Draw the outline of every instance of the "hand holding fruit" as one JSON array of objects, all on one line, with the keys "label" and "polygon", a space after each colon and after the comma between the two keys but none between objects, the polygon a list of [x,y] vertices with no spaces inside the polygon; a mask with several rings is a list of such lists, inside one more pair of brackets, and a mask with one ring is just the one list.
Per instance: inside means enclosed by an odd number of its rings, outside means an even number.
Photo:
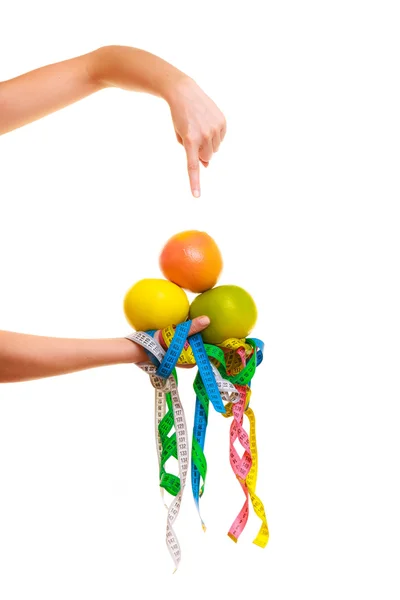
[{"label": "hand holding fruit", "polygon": [[[254,410],[249,407],[251,392],[251,380],[263,358],[263,341],[248,337],[257,320],[257,309],[252,297],[243,289],[234,285],[215,286],[222,270],[222,258],[217,245],[207,233],[196,231],[187,231],[173,236],[165,245],[160,256],[160,267],[166,279],[144,279],[136,283],[125,295],[124,308],[127,319],[137,331],[127,337],[145,350],[151,362],[137,365],[149,376],[155,392],[155,425],[159,462],[159,485],[175,498],[168,507],[166,542],[177,569],[181,559],[180,546],[172,526],[178,515],[188,472],[188,459],[191,448],[191,478],[193,495],[204,531],[205,527],[200,514],[200,498],[203,494],[207,469],[205,453],[205,440],[210,406],[225,417],[232,419],[229,435],[229,454],[231,467],[246,496],[246,501],[227,533],[236,543],[246,524],[250,503],[262,524],[253,543],[264,548],[270,539],[264,506],[255,491],[257,474],[257,451]],[[199,369],[193,383],[196,396],[192,444],[189,438],[185,421],[184,408],[179,396],[176,366],[195,366]],[[178,462],[179,476],[167,471],[166,463],[173,456]],[[184,289],[199,294],[190,305]],[[250,425],[248,434],[243,425],[245,415]]]},{"label": "hand holding fruit", "polygon": [[[201,332],[209,326],[210,322],[209,317],[205,316],[200,316],[193,319],[188,335],[191,336]],[[155,333],[154,337],[159,343],[163,348],[165,350],[167,350],[167,346],[165,344],[162,336],[162,332],[160,329]],[[177,366],[181,368],[192,368],[196,365],[192,364],[178,364]]]}]

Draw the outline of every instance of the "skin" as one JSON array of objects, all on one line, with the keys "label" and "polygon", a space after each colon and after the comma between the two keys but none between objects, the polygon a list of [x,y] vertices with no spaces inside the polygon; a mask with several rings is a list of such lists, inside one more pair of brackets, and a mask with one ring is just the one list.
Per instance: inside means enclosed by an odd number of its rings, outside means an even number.
[{"label": "skin", "polygon": [[185,148],[187,159],[187,165],[193,197],[200,197],[199,161],[207,167],[215,151],[217,152],[226,132],[226,122],[224,116],[215,104],[191,78],[162,59],[145,51],[129,47],[117,46],[108,46],[69,60],[43,67],[7,81],[0,82],[0,135],[11,131],[48,115],[105,88],[115,87],[131,91],[144,92],[163,98],[169,105],[177,139]]},{"label": "skin", "polygon": [[[169,105],[177,140],[185,149],[191,190],[194,197],[200,197],[200,183],[199,166],[200,162],[207,167],[214,153],[217,152],[226,132],[226,124],[224,116],[215,104],[191,78],[162,59],[142,50],[120,46],[108,46],[69,60],[46,66],[4,82],[0,82],[0,135],[21,127],[46,116],[105,88],[116,87],[126,90],[149,93],[165,100]],[[124,338],[92,340],[52,338],[0,331],[0,383],[19,382],[64,374],[91,368],[117,364],[147,362],[148,358],[140,346]],[[206,316],[193,320],[190,335],[202,331],[210,322]]]},{"label": "skin", "polygon": [[[103,339],[70,339],[35,336],[4,331],[0,331],[0,383],[9,383],[26,381],[71,373],[87,369],[119,364],[150,362],[142,347],[125,338]],[[201,317],[193,320],[189,336],[204,330],[209,323],[208,317]],[[158,331],[155,338],[162,342]]]}]

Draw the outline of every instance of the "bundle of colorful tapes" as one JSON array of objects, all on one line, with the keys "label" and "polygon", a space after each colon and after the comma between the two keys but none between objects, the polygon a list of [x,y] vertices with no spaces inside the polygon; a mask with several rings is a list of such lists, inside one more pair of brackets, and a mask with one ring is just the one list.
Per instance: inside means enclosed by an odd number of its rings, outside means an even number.
[{"label": "bundle of colorful tapes", "polygon": [[[181,561],[181,549],[173,527],[180,510],[189,464],[190,451],[191,480],[194,499],[200,515],[199,501],[204,491],[207,469],[207,462],[204,451],[210,401],[217,412],[232,420],[230,427],[230,464],[245,496],[244,504],[229,531],[228,536],[236,542],[244,529],[248,519],[250,501],[262,524],[254,541],[259,547],[265,547],[270,537],[263,503],[256,494],[257,469],[258,463],[254,411],[250,408],[251,382],[257,368],[262,362],[264,345],[259,339],[247,337],[257,317],[255,305],[250,295],[238,286],[220,286],[200,294],[187,310],[191,317],[211,313],[211,325],[201,334],[189,335],[191,324],[178,302],[179,294],[169,286],[177,287],[176,281],[180,280],[179,292],[183,292],[182,287],[198,292],[213,279],[217,280],[223,264],[215,260],[215,248],[208,260],[204,247],[215,243],[208,235],[200,232],[186,232],[171,239],[164,248],[160,261],[164,274],[171,279],[171,262],[174,269],[174,282],[162,280],[143,280],[131,288],[125,298],[125,313],[131,325],[139,330],[126,337],[144,347],[150,360],[137,366],[148,374],[155,391],[155,420],[161,490],[171,495],[173,499],[168,509],[166,541],[176,569]],[[190,445],[185,416],[178,389],[177,365],[197,365],[198,369],[194,382],[196,401],[192,441]],[[188,256],[188,245],[203,271],[188,269],[179,252],[170,252],[177,239],[183,246]],[[179,475],[167,471],[166,464],[171,457],[177,460]],[[159,325],[164,318],[174,321],[180,309],[182,322],[176,326]],[[155,337],[156,330],[161,330],[164,349]],[[243,450],[241,457],[235,447],[237,440]],[[225,340],[224,335],[228,329],[232,335]],[[248,423],[248,432],[243,421],[246,415]]]}]

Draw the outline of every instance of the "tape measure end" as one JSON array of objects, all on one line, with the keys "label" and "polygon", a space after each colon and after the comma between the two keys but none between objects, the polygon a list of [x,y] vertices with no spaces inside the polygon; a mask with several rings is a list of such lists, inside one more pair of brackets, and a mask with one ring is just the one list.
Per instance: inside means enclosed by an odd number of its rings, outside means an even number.
[{"label": "tape measure end", "polygon": [[257,540],[258,539],[253,540],[253,544],[263,549],[267,546],[269,539],[269,535],[266,540],[261,541]]},{"label": "tape measure end", "polygon": [[230,533],[227,534],[230,539],[234,542],[237,543],[238,539]]}]

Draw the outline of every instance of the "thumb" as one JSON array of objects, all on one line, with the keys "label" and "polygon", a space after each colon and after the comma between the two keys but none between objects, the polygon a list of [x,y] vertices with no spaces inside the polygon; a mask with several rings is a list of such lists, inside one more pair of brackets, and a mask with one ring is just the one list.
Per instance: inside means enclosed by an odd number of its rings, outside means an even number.
[{"label": "thumb", "polygon": [[202,331],[207,328],[210,323],[210,319],[206,316],[201,316],[194,319],[193,318],[192,324],[189,331],[189,336],[193,335]]},{"label": "thumb", "polygon": [[[191,326],[188,333],[188,336],[194,335],[204,330],[210,323],[210,319],[206,316],[201,316],[193,319]],[[167,347],[164,342],[161,330],[158,330],[154,336],[156,340],[166,351]]]}]

